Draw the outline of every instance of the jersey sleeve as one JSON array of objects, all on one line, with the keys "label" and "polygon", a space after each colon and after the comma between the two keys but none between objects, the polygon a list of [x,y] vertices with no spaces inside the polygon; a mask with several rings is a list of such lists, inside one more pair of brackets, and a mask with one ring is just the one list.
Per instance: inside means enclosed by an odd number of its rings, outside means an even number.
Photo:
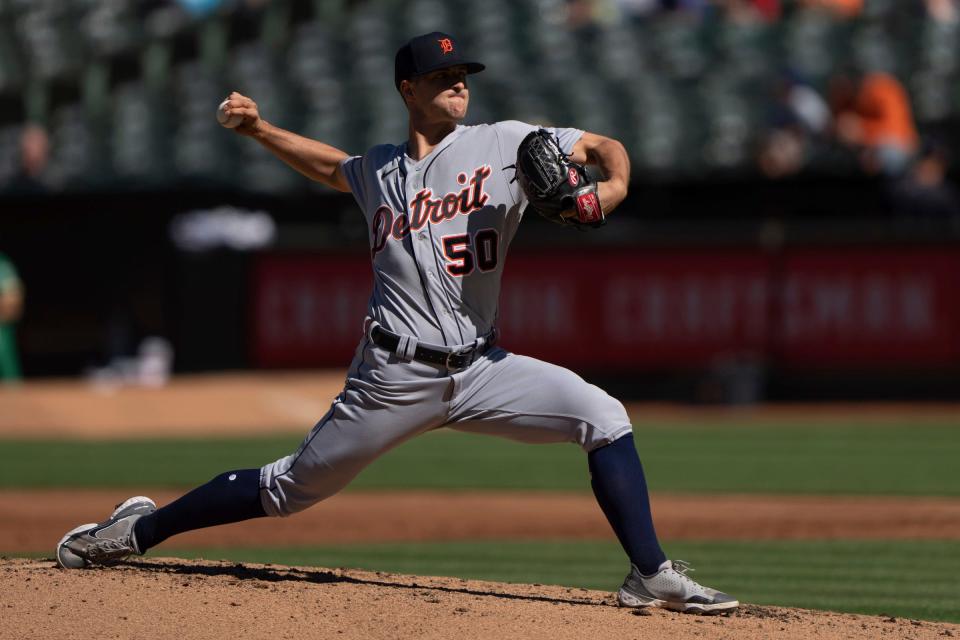
[{"label": "jersey sleeve", "polygon": [[341,161],[340,165],[341,171],[347,182],[356,201],[362,210],[366,211],[367,192],[364,183],[364,156],[350,156]]},{"label": "jersey sleeve", "polygon": [[568,154],[572,153],[573,148],[583,135],[585,130],[573,128],[567,128],[547,127],[547,129],[557,136],[562,150]]},{"label": "jersey sleeve", "polygon": [[[501,160],[505,166],[514,164],[516,160],[518,147],[523,139],[530,133],[540,128],[545,128],[557,137],[561,148],[564,153],[571,153],[574,146],[584,134],[584,130],[573,128],[543,127],[518,121],[502,121],[494,125],[497,132]],[[510,183],[511,193],[515,202],[519,202],[524,196],[517,181]]]}]

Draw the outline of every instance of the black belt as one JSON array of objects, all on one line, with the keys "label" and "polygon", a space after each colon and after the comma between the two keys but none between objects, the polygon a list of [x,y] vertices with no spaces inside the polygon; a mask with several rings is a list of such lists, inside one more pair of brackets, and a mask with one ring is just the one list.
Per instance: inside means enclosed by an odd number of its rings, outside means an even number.
[{"label": "black belt", "polygon": [[[447,367],[453,369],[463,369],[471,365],[477,358],[488,350],[496,341],[497,334],[495,330],[480,348],[472,347],[465,351],[451,352],[426,347],[418,344],[413,355],[413,359],[418,361]],[[376,326],[370,333],[372,341],[378,346],[393,353],[396,353],[401,337]]]}]

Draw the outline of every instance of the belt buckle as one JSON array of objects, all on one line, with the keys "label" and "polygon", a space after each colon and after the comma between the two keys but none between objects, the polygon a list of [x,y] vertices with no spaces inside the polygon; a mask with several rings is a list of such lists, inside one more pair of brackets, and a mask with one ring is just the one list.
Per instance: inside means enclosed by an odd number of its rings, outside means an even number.
[{"label": "belt buckle", "polygon": [[[458,352],[453,351],[447,354],[445,361],[446,368],[451,369],[461,369],[465,368],[471,364],[475,358],[476,348],[472,347],[473,348]],[[454,366],[450,359],[461,356],[466,358],[467,362],[462,366]]]},{"label": "belt buckle", "polygon": [[445,367],[449,369],[458,368],[460,367],[454,367],[452,363],[451,364],[451,360],[456,354],[457,356],[456,352],[451,351],[447,355],[445,359]]}]

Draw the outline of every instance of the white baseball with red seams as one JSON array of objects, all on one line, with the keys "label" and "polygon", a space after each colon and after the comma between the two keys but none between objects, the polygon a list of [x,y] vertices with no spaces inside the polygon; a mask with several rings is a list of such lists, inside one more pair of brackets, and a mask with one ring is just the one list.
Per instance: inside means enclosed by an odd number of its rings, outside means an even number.
[{"label": "white baseball with red seams", "polygon": [[[513,120],[487,125],[457,126],[424,157],[416,161],[407,154],[407,144],[374,146],[364,155],[345,158],[340,167],[367,222],[374,284],[364,325],[368,332],[358,345],[343,392],[295,453],[261,468],[261,496],[268,515],[290,515],[336,493],[376,457],[411,437],[439,427],[492,434],[526,442],[573,442],[588,451],[610,443],[632,430],[623,404],[563,367],[493,348],[461,371],[409,359],[417,344],[457,350],[488,338],[496,325],[501,278],[507,251],[519,225],[526,200],[512,169],[521,140],[538,127]],[[370,329],[376,325],[402,336],[401,346],[393,354],[370,341]],[[578,129],[550,129],[568,154],[584,132]]]},{"label": "white baseball with red seams", "polygon": [[243,122],[243,117],[237,114],[229,115],[226,112],[226,111],[229,98],[222,101],[218,107],[216,116],[218,121],[223,127],[230,128],[235,128]]}]

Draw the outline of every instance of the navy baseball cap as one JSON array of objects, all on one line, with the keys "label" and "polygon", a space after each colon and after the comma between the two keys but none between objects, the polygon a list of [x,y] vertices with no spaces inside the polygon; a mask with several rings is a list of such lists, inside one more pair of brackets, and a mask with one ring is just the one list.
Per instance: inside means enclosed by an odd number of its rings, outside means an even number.
[{"label": "navy baseball cap", "polygon": [[412,38],[397,51],[395,62],[395,85],[398,91],[402,80],[409,79],[441,69],[453,66],[464,65],[469,73],[476,73],[485,69],[485,65],[471,60],[465,57],[456,41],[451,35],[440,32],[433,32]]}]

